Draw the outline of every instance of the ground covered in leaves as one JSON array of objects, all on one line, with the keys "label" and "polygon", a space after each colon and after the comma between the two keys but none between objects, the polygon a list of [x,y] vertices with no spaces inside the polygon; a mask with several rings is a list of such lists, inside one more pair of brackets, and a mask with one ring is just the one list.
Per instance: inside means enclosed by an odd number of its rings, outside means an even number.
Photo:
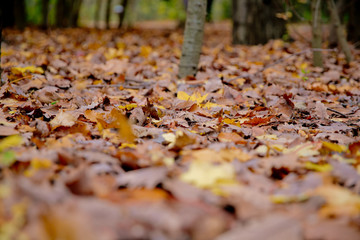
[{"label": "ground covered in leaves", "polygon": [[125,32],[84,29],[53,30],[45,32],[29,29],[21,33],[6,29],[2,50],[3,84],[0,91],[0,239],[105,239],[194,239],[198,240],[265,239],[360,239],[360,156],[359,117],[360,85],[359,50],[352,49],[355,60],[349,65],[345,64],[343,54],[331,51],[324,52],[325,68],[312,68],[309,43],[297,41],[291,43],[275,40],[264,46],[230,46],[230,26],[208,25],[198,75],[181,80],[176,77],[181,50],[182,32],[177,30],[133,30]]}]

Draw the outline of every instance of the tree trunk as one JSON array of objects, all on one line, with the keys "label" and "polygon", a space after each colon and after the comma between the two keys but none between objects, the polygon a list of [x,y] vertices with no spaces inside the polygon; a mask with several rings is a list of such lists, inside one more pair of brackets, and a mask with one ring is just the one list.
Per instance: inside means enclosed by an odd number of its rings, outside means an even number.
[{"label": "tree trunk", "polygon": [[352,0],[350,4],[349,19],[349,20],[347,28],[348,36],[348,40],[352,41],[353,43],[357,43],[358,46],[360,46],[359,41],[360,43],[360,16],[359,12],[360,6],[360,0]]},{"label": "tree trunk", "polygon": [[[312,48],[321,49],[322,47],[322,40],[321,11],[321,0],[315,0],[311,2],[312,23]],[[320,51],[313,51],[313,65],[316,67],[323,67],[322,52]]]},{"label": "tree trunk", "polygon": [[14,1],[2,1],[1,4],[2,17],[3,23],[2,21],[3,25],[4,28],[9,27],[13,27],[15,24],[15,12],[14,7],[15,9]]},{"label": "tree trunk", "polygon": [[181,78],[185,77],[189,75],[195,75],[197,71],[201,50],[203,40],[204,26],[206,14],[206,0],[189,0],[187,10],[187,14],[185,27],[183,44],[182,49],[182,55],[180,60],[179,71],[179,75]]},{"label": "tree trunk", "polygon": [[336,5],[334,1],[335,0],[327,0],[327,4],[329,9],[332,21],[334,23],[336,30],[338,41],[338,42],[342,49],[345,55],[346,62],[349,63],[350,63],[352,58],[350,48],[347,42],[344,30],[341,24],[341,22],[338,14],[336,9]]},{"label": "tree trunk", "polygon": [[246,44],[245,36],[248,34],[246,34],[247,28],[246,20],[247,14],[247,1],[249,0],[233,0],[232,3],[232,9],[233,29],[232,27],[233,44]]},{"label": "tree trunk", "polygon": [[[338,39],[337,38],[336,29],[335,25],[333,21],[331,21],[331,25],[329,37],[328,40],[330,49],[331,48],[333,48],[337,46]],[[336,8],[338,9],[339,16],[341,20],[343,20],[346,10],[346,0],[338,0],[336,4]]]},{"label": "tree trunk", "polygon": [[233,29],[233,43],[236,44],[240,43],[253,45],[256,44],[264,44],[271,39],[281,38],[286,32],[286,21],[277,17],[277,13],[284,13],[284,2],[281,0],[233,0],[233,22],[234,20]]},{"label": "tree trunk", "polygon": [[65,14],[66,4],[66,0],[57,0],[56,7],[56,27],[64,27],[66,26]]},{"label": "tree trunk", "polygon": [[100,27],[99,24],[100,19],[101,5],[102,0],[101,2],[101,0],[97,0],[96,3],[95,16],[94,18],[95,24],[94,24],[96,28],[99,28]]},{"label": "tree trunk", "polygon": [[14,0],[15,8],[14,7],[15,24],[17,28],[23,30],[25,27],[26,21],[26,17],[25,4],[24,0]]},{"label": "tree trunk", "polygon": [[71,13],[70,26],[73,27],[77,27],[78,25],[79,14],[82,2],[82,0],[73,0],[72,3],[71,9]]},{"label": "tree trunk", "polygon": [[42,20],[42,25],[41,27],[45,29],[48,27],[48,21],[49,5],[49,0],[42,0],[41,2]]},{"label": "tree trunk", "polygon": [[110,27],[110,20],[111,10],[111,6],[112,0],[107,0],[106,9],[106,13],[105,17],[106,27],[108,30]]},{"label": "tree trunk", "polygon": [[121,28],[123,24],[125,15],[126,13],[127,6],[128,4],[128,0],[124,0],[122,1],[123,11],[119,13],[119,21],[118,28]]}]

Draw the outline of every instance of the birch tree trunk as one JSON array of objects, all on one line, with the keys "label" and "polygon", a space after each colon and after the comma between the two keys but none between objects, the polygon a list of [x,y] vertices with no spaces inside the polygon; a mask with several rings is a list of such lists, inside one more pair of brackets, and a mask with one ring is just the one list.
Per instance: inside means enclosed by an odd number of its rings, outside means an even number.
[{"label": "birch tree trunk", "polygon": [[[322,48],[322,39],[321,18],[321,0],[315,0],[311,2],[312,23],[312,48],[314,48],[318,49]],[[313,65],[316,67],[323,67],[322,52],[320,51],[313,51]]]},{"label": "birch tree trunk", "polygon": [[204,25],[206,14],[206,10],[207,0],[189,0],[187,10],[187,14],[184,35],[184,39],[182,49],[182,55],[180,60],[179,71],[179,77],[183,78],[190,75],[195,75],[197,71],[197,67],[199,62],[201,50],[203,39],[204,29]]},{"label": "birch tree trunk", "polygon": [[327,4],[331,15],[332,22],[333,22],[336,29],[336,32],[339,44],[341,46],[343,53],[344,51],[346,62],[349,63],[350,63],[352,59],[350,48],[348,43],[346,39],[345,32],[341,24],[341,22],[338,13],[336,9],[336,5],[334,1],[335,0],[327,0]]}]

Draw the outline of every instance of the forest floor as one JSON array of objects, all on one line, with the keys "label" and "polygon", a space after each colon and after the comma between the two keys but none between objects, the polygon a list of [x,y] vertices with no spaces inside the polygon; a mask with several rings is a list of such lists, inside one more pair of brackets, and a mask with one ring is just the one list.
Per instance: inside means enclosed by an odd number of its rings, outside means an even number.
[{"label": "forest floor", "polygon": [[360,239],[360,106],[360,51],[352,49],[354,60],[350,65],[345,64],[343,53],[331,51],[324,52],[325,68],[314,68],[311,64],[312,54],[308,42],[296,41],[290,43],[274,40],[263,46],[230,46],[230,29],[210,24],[206,30],[198,76],[180,80],[176,77],[181,50],[182,31],[152,29],[121,32],[113,30],[73,29],[42,31],[31,29],[21,32],[6,29],[2,50],[3,84],[0,90],[0,239],[92,239],[96,240],[131,239],[193,239],[197,240],[268,239]]}]

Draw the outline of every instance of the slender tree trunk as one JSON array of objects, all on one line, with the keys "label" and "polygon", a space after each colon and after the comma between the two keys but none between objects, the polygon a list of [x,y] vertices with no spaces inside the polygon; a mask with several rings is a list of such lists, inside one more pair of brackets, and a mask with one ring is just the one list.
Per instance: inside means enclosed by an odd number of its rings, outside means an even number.
[{"label": "slender tree trunk", "polygon": [[97,28],[101,27],[99,25],[100,18],[101,8],[101,2],[103,1],[99,0],[96,0],[96,1],[95,17],[94,18],[95,24],[94,24],[96,28]]},{"label": "slender tree trunk", "polygon": [[126,13],[127,6],[128,4],[128,0],[124,0],[122,1],[123,11],[119,13],[119,21],[118,28],[121,28],[123,24],[125,15]]},{"label": "slender tree trunk", "polygon": [[[311,2],[312,22],[312,48],[316,48],[318,49],[322,48],[322,40],[321,11],[321,0],[315,0]],[[317,67],[323,67],[322,52],[320,51],[313,51],[313,65]]]},{"label": "slender tree trunk", "polygon": [[341,24],[341,22],[338,14],[336,9],[336,5],[334,1],[335,0],[327,0],[327,4],[331,15],[332,22],[334,23],[336,30],[338,41],[345,55],[346,62],[349,63],[351,62],[352,58],[350,48],[348,43],[346,39],[345,32]]},{"label": "slender tree trunk", "polygon": [[17,28],[22,30],[23,29],[25,28],[26,21],[26,17],[25,4],[24,0],[14,0],[15,7],[14,9],[15,23]]},{"label": "slender tree trunk", "polygon": [[182,78],[187,76],[196,74],[200,56],[203,39],[204,28],[204,24],[206,15],[206,0],[189,0],[187,10],[187,14],[184,35],[184,39],[182,49],[182,55],[180,60],[179,71],[179,76]]},{"label": "slender tree trunk", "polygon": [[246,25],[247,9],[247,1],[249,0],[233,0],[232,3],[232,13],[233,27],[232,31],[233,40],[233,44],[246,44],[245,36],[247,35],[246,33],[247,29]]},{"label": "slender tree trunk", "polygon": [[42,25],[41,27],[45,29],[48,27],[48,20],[49,0],[42,0],[41,3],[42,10],[41,8],[42,14]]},{"label": "slender tree trunk", "polygon": [[106,13],[105,17],[106,27],[108,30],[110,27],[110,22],[111,8],[112,0],[107,0],[106,9]]}]

